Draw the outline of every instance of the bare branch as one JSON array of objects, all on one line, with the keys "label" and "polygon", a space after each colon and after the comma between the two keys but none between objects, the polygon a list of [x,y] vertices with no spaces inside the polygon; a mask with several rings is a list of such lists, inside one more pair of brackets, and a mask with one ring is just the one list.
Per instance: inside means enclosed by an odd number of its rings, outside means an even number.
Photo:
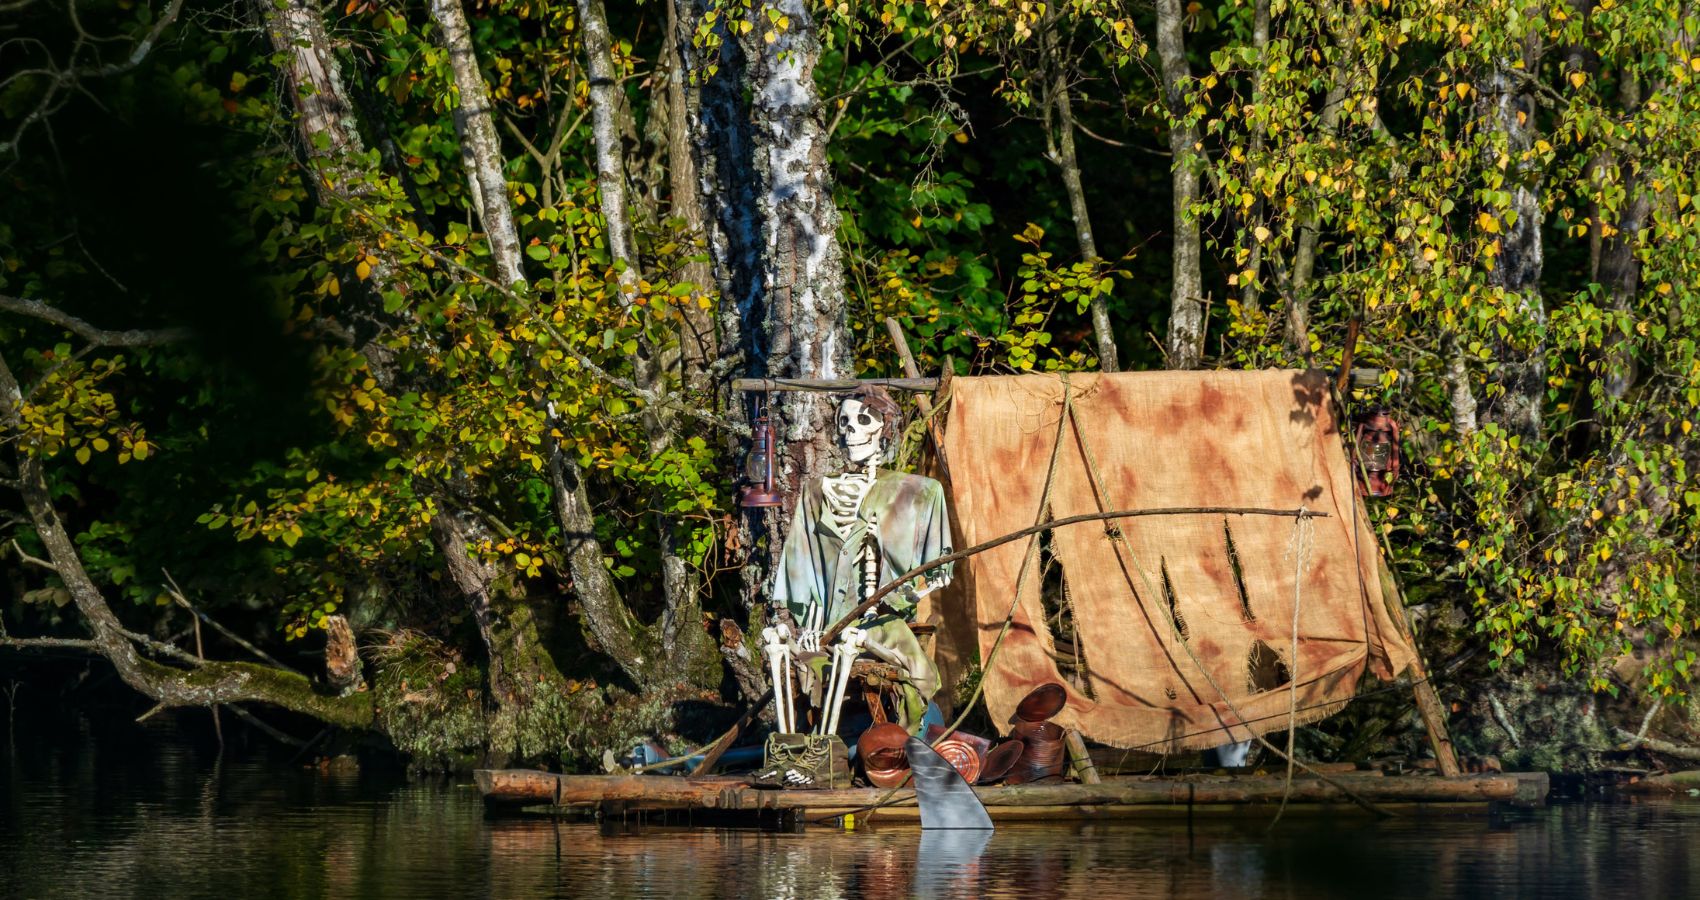
[{"label": "bare branch", "polygon": [[6,637],[0,639],[0,648],[29,649],[71,649],[96,653],[101,652],[99,643],[91,639],[53,638],[22,638]]},{"label": "bare branch", "polygon": [[0,311],[10,312],[58,325],[97,346],[110,347],[128,347],[149,346],[184,341],[191,335],[188,329],[180,328],[114,331],[100,328],[41,301],[0,295]]},{"label": "bare branch", "polygon": [[56,568],[48,561],[29,555],[14,538],[11,542],[11,546],[21,562],[26,564],[35,566],[51,572],[57,572]]},{"label": "bare branch", "polygon": [[167,592],[177,603],[200,621],[204,622],[261,660],[279,669],[290,672],[297,671],[282,663],[192,606],[169,572],[161,569],[168,584]]},{"label": "bare branch", "polygon": [[289,735],[264,722],[240,706],[234,705],[228,705],[222,708],[227,709],[252,726],[276,740],[287,745],[299,748],[305,748],[309,743]]}]

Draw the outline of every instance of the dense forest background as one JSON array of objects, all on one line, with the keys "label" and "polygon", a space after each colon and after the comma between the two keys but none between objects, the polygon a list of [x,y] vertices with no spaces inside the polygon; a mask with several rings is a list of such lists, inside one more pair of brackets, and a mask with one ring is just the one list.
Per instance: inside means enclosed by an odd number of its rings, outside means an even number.
[{"label": "dense forest background", "polygon": [[[739,511],[734,496],[753,412],[732,377],[901,375],[884,318],[901,321],[926,373],[1338,365],[1355,321],[1357,365],[1381,368],[1381,383],[1349,397],[1354,413],[1385,407],[1401,422],[1405,467],[1394,496],[1372,506],[1464,750],[1552,768],[1589,767],[1633,744],[1694,755],[1695,539],[1700,535],[1697,174],[1700,170],[1700,14],[1683,0],[1366,0],[819,2],[807,0],[337,0],[0,0],[0,665],[14,684],[102,659],[150,707],[218,705],[286,738],[309,718],[385,739],[424,766],[507,758],[580,767],[642,735],[701,739],[734,699],[764,686],[746,641],[782,515]],[[1381,691],[1302,738],[1307,754],[1348,757],[1421,741],[1406,691]],[[775,397],[783,484],[832,466],[818,396]]]}]

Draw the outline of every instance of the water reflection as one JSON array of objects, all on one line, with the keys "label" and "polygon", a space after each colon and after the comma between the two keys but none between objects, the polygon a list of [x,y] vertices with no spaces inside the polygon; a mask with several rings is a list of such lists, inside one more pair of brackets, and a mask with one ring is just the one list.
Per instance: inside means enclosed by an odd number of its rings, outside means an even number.
[{"label": "water reflection", "polygon": [[279,759],[216,757],[161,730],[112,736],[77,727],[21,736],[0,777],[0,897],[533,897],[564,896],[701,898],[1106,897],[1700,897],[1700,802],[1575,804],[1493,818],[1389,821],[1289,817],[1271,834],[1265,821],[1172,821],[1075,827],[1007,826],[994,833],[928,833],[897,826],[791,834],[673,829],[609,838],[592,825],[538,820],[487,821],[471,786],[438,781],[415,783],[370,774],[335,776],[281,766]]}]

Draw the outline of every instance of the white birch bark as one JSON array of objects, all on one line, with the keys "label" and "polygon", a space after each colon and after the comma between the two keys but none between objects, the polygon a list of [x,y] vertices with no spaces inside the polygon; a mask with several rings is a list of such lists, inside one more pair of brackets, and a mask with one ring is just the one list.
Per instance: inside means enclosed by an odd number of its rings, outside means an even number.
[{"label": "white birch bark", "polygon": [[523,256],[508,197],[507,183],[503,173],[501,144],[492,119],[490,92],[480,69],[472,37],[460,0],[429,0],[430,14],[440,32],[458,97],[453,115],[469,186],[477,214],[485,232],[501,283],[509,286],[524,282]]},{"label": "white birch bark", "polygon": [[1201,235],[1198,221],[1191,208],[1199,199],[1199,171],[1196,148],[1200,140],[1198,126],[1192,122],[1185,92],[1191,77],[1182,29],[1183,4],[1178,0],[1157,0],[1157,43],[1165,101],[1172,119],[1169,140],[1172,157],[1172,234],[1173,238],[1171,304],[1167,352],[1170,369],[1195,369],[1202,360],[1205,327],[1201,265]]},{"label": "white birch bark", "polygon": [[1539,284],[1543,265],[1542,213],[1537,185],[1528,175],[1526,157],[1535,139],[1535,107],[1532,97],[1520,89],[1511,59],[1495,65],[1478,87],[1478,113],[1484,129],[1496,134],[1482,160],[1486,166],[1496,166],[1501,154],[1506,158],[1504,170],[1512,201],[1500,233],[1499,249],[1487,281],[1515,298],[1519,313],[1538,336],[1534,347],[1517,347],[1503,341],[1498,348],[1496,380],[1504,389],[1503,393],[1490,399],[1484,417],[1527,439],[1542,435],[1546,379],[1544,332],[1547,317]]}]

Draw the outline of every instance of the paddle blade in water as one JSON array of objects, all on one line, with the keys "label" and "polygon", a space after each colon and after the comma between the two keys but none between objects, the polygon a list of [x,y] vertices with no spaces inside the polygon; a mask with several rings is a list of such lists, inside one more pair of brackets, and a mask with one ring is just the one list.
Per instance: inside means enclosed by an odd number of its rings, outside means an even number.
[{"label": "paddle blade in water", "polygon": [[911,737],[905,744],[906,754],[914,774],[913,778],[923,829],[992,829],[993,825],[984,807],[972,789],[951,764],[920,739]]}]

